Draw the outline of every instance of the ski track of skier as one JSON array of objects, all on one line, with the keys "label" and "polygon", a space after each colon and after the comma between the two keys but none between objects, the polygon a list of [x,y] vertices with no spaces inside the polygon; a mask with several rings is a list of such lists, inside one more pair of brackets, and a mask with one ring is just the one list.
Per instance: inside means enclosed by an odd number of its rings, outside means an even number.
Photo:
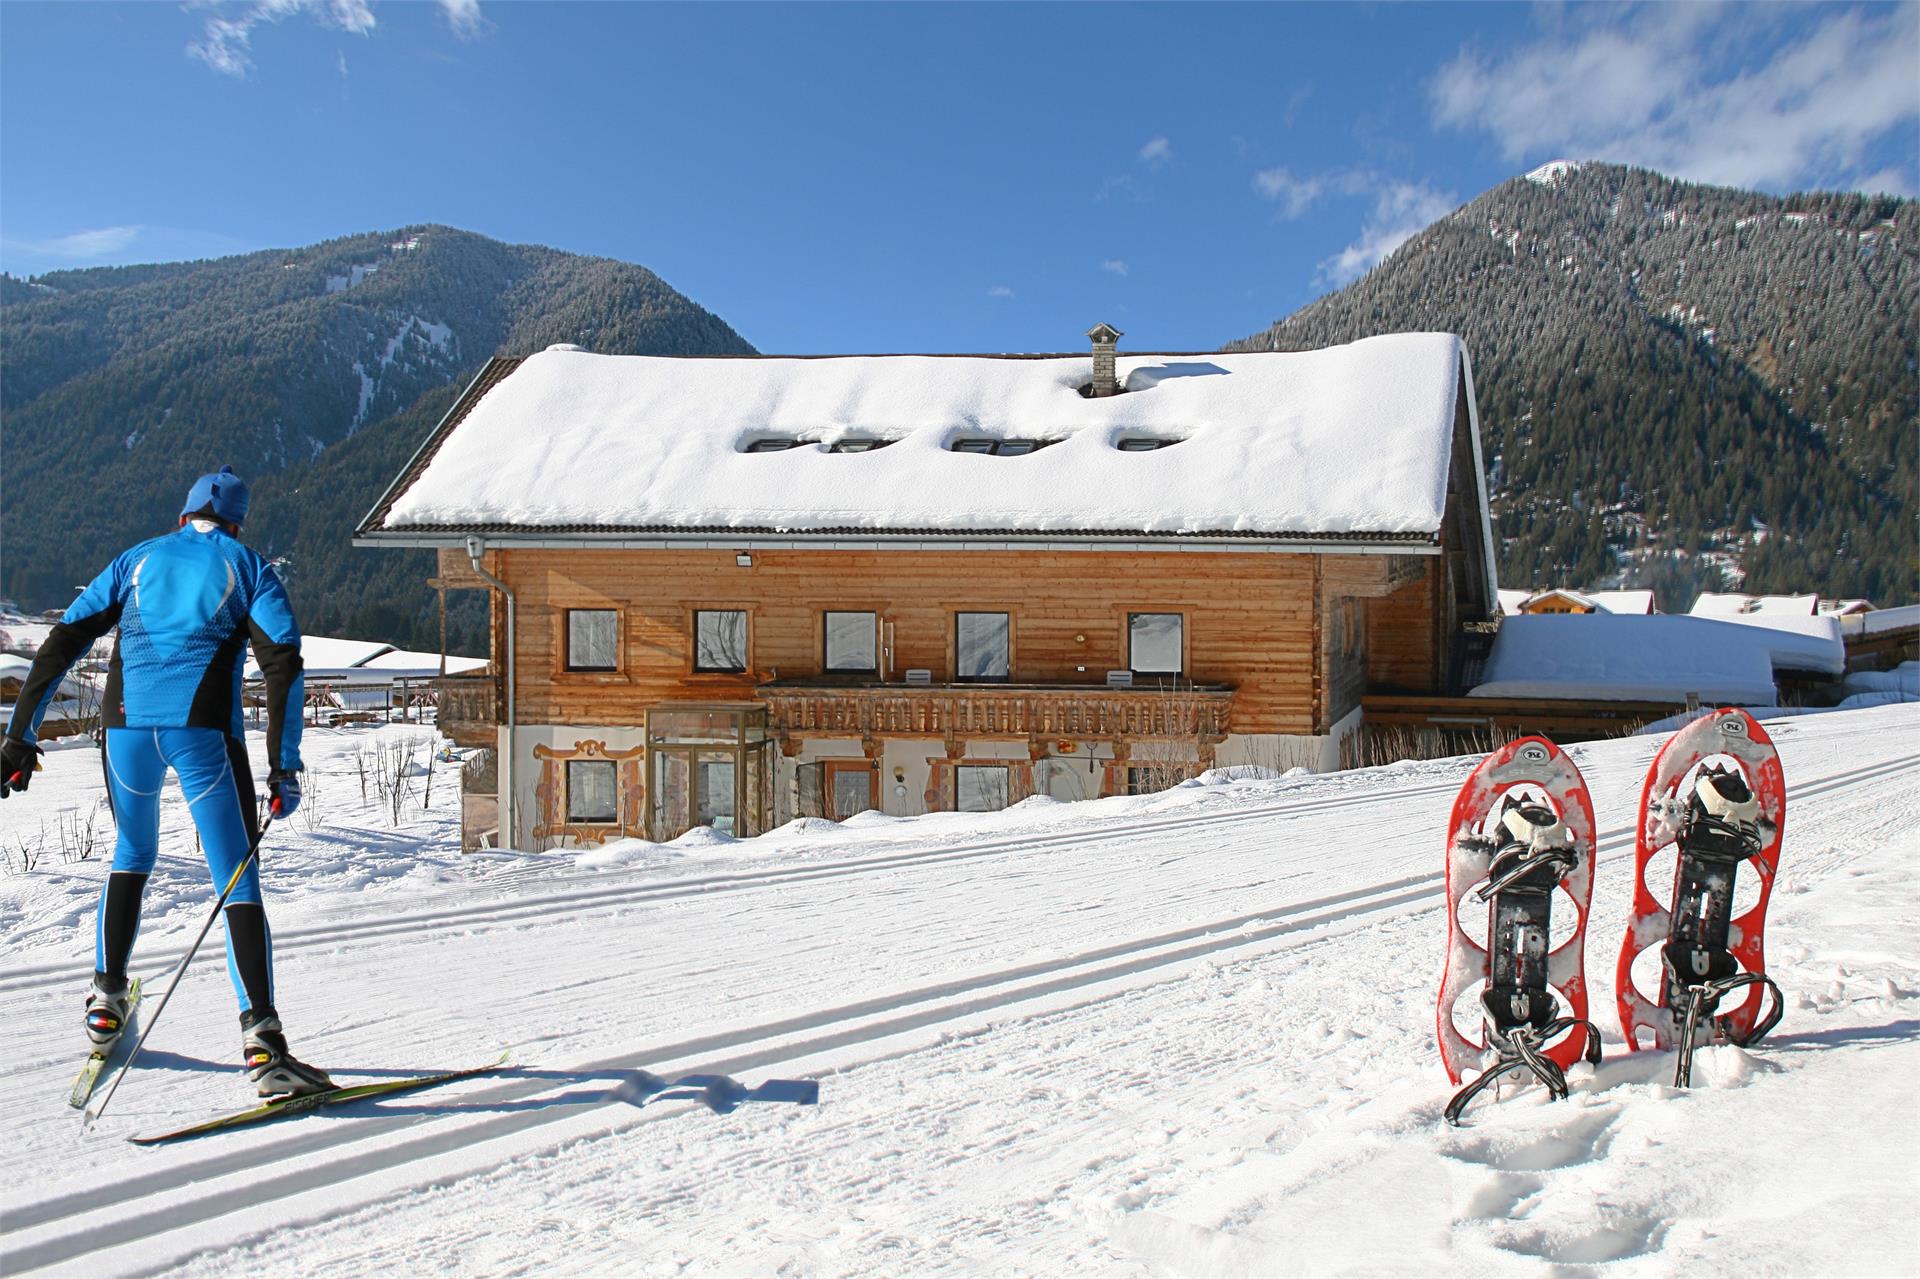
[{"label": "ski track of skier", "polygon": [[[1003,1269],[1012,1241],[1059,1235],[1062,1217],[1112,1226],[1100,1253],[1032,1261],[1034,1274],[1142,1265],[1178,1231],[1137,1210],[1157,1184],[1218,1166],[1243,1175],[1243,1147],[1311,1146],[1313,1112],[1361,1109],[1366,1081],[1405,1092],[1404,1063],[1431,1056],[1429,1017],[1407,1017],[1406,991],[1430,1008],[1440,881],[1436,843],[1453,783],[1161,821],[685,881],[615,882],[454,909],[305,930],[281,962],[283,987],[326,977],[368,991],[368,1006],[303,1018],[317,1060],[400,1072],[544,1028],[516,1051],[530,1072],[338,1123],[304,1121],[238,1134],[103,1168],[68,1126],[9,1157],[35,1197],[7,1204],[6,1270],[84,1260],[91,1273],[137,1272],[208,1247],[197,1264],[210,1274],[275,1254],[258,1216],[332,1221],[329,1274],[437,1262],[453,1272],[522,1273],[546,1243],[593,1237],[568,1268],[675,1272],[674,1214],[777,1216],[785,1223],[736,1273]],[[637,1073],[765,1074],[828,1070],[825,1093],[938,1094],[942,1104],[875,1113],[748,1104],[723,1120],[636,1091]],[[431,988],[433,951],[498,943],[522,963],[492,972],[485,1007],[438,1018],[412,1051],[393,1052],[393,988]],[[8,1084],[61,1095],[74,1062],[64,1009],[72,987],[20,972],[0,1000],[11,1024],[40,1030]],[[1131,1130],[1170,1088],[1237,1060],[1276,1062],[1284,1088],[1243,1076],[1232,1096],[1195,1098],[1213,1131],[1199,1153],[1170,1131]],[[648,1164],[661,1176],[572,1186],[551,1215],[509,1228],[477,1205],[517,1177],[558,1184],[582,1147],[601,1165]],[[1631,834],[1607,819],[1632,810],[1652,742],[1625,742],[1583,760],[1602,815],[1602,868],[1630,861]],[[1886,755],[1854,769],[1827,768],[1790,790],[1789,832],[1833,800],[1901,791],[1914,759]],[[1452,1219],[1491,1218],[1543,1193],[1533,1156],[1492,1155],[1463,1137],[1447,1156],[1492,1178]],[[822,1215],[808,1165],[828,1155],[856,1162],[871,1146],[870,1173],[832,1188],[842,1207],[917,1178],[894,1245],[884,1222]],[[231,1076],[210,1077],[209,1063],[159,1053],[152,1067],[188,1075],[164,1112],[116,1101],[120,1126],[146,1130],[232,1102]],[[971,1162],[1017,1155],[1037,1193],[982,1223],[945,1204]],[[1337,941],[1358,929],[1400,940],[1419,963],[1373,988],[1339,971]],[[354,1210],[386,1189],[432,1217],[440,1200],[461,1204],[428,1239],[350,1242],[356,1221],[374,1237],[381,1210]],[[1537,1255],[1572,1261],[1636,1255],[1660,1242],[1658,1218],[1572,1242],[1535,1240]],[[220,1043],[218,973],[195,972],[196,1014],[180,1007],[170,1042]],[[1610,1136],[1605,1115],[1549,1144],[1577,1165]],[[1590,981],[1617,944],[1598,915],[1589,947]],[[1839,871],[1845,847],[1816,851],[1799,873]],[[1146,1024],[1161,1052],[1148,1064],[1124,1046]],[[1125,1163],[1128,1190],[1076,1202]],[[530,916],[564,906],[573,913],[540,923],[541,945],[526,944]],[[1152,874],[1157,895],[1115,890],[1127,877]],[[983,1099],[967,1079],[976,1070],[1009,1095]],[[1501,1236],[1486,1246],[1525,1256],[1527,1238]],[[1083,1149],[1118,1141],[1125,1153],[1088,1162]],[[713,1123],[740,1131],[709,1150]],[[948,1151],[921,1168],[912,1151]],[[77,1155],[93,1166],[55,1178]],[[821,930],[835,911],[858,923]],[[1236,1006],[1223,1040],[1221,1002]],[[1009,1126],[1005,1109],[1038,1116]]]}]

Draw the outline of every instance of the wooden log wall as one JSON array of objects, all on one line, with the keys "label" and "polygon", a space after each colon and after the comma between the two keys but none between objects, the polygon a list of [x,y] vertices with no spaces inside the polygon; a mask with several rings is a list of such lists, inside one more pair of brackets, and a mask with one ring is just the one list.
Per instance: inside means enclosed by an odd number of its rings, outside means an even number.
[{"label": "wooden log wall", "polygon": [[[889,678],[923,667],[944,683],[954,670],[954,612],[1005,612],[1011,615],[1012,682],[1101,684],[1105,670],[1126,667],[1128,612],[1182,612],[1188,679],[1236,686],[1232,732],[1306,734],[1326,731],[1329,702],[1316,659],[1321,653],[1316,584],[1320,564],[1378,585],[1390,577],[1386,557],[1279,554],[754,550],[752,567],[739,567],[732,550],[634,551],[565,550],[490,551],[487,566],[514,586],[519,602],[518,717],[521,723],[641,723],[647,708],[666,700],[753,701],[756,682],[819,676],[823,662],[822,610],[873,611],[893,630]],[[749,613],[749,672],[736,676],[692,671],[693,611],[742,608]],[[566,609],[614,609],[621,613],[621,669],[611,672],[566,672],[563,616]],[[1404,646],[1426,650],[1433,618],[1376,608],[1367,639],[1394,652],[1396,627],[1416,633]],[[1430,568],[1420,578],[1414,605],[1432,603]],[[495,652],[503,651],[504,609],[494,608]]]}]

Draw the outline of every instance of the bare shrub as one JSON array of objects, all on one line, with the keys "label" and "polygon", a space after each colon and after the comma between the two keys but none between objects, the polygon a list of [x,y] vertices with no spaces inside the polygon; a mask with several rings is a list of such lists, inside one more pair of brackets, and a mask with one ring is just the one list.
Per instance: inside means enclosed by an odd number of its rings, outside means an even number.
[{"label": "bare shrub", "polygon": [[[416,755],[424,753],[427,758],[425,775],[429,794],[433,767],[432,754],[436,739],[430,734],[384,735],[356,752],[356,762],[364,788],[370,785],[374,796],[393,827],[401,826],[410,807],[417,802],[413,780]],[[424,810],[425,799],[419,801]]]}]

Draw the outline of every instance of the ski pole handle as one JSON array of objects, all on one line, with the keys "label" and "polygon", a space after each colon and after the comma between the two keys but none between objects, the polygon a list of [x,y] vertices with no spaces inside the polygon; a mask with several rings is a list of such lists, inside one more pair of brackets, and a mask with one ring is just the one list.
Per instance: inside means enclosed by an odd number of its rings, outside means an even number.
[{"label": "ski pole handle", "polygon": [[83,1131],[88,1130],[105,1110],[119,1084],[131,1067],[198,949],[247,869],[255,860],[262,841],[273,820],[269,817],[263,821],[246,854],[220,894],[213,909],[186,954],[179,963],[167,988],[163,993],[150,1018],[144,1017],[141,1032],[132,1049],[97,1102],[90,1103],[83,1115]]}]

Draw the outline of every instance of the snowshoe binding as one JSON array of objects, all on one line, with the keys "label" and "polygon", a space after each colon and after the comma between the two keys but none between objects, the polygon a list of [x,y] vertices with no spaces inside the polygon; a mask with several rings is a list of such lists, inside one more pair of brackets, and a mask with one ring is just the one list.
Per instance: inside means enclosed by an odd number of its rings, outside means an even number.
[{"label": "snowshoe binding", "polygon": [[278,1016],[270,1009],[245,1011],[241,1016],[243,1036],[243,1059],[258,1096],[271,1099],[302,1096],[333,1091],[337,1086],[325,1072],[299,1061],[291,1055]]}]

